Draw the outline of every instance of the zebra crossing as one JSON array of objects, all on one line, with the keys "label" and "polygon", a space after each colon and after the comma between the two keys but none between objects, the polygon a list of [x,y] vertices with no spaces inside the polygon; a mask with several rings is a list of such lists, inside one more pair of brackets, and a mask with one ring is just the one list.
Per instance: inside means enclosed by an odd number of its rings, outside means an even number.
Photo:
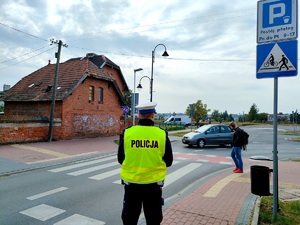
[{"label": "zebra crossing", "polygon": [[[39,205],[29,208],[20,212],[22,214],[27,216],[38,220],[44,222],[55,217],[60,215],[66,212],[67,210],[62,209],[45,204],[39,204]],[[76,225],[80,224],[93,225],[105,225],[105,222],[101,221],[91,218],[78,214],[74,214],[58,222],[53,224],[54,225]],[[55,189],[46,191],[32,196],[27,197],[26,199],[32,201],[40,199],[47,196],[56,194],[60,192],[68,190],[68,188],[66,187],[61,187]]]},{"label": "zebra crossing", "polygon": [[[119,176],[121,167],[118,163],[115,155],[107,157],[81,162],[72,165],[60,166],[46,171],[50,173],[62,174],[68,176],[76,177],[83,176],[95,182],[110,178],[114,180],[112,184],[121,184]],[[45,223],[48,220],[67,212],[67,209],[62,209],[49,205],[45,202],[44,204],[40,204],[20,212],[22,214]],[[175,159],[172,166],[176,165],[175,169],[172,168],[172,172],[168,172],[164,187],[165,188],[200,167],[203,163],[194,161],[188,162],[185,160]],[[55,225],[75,225],[79,224],[98,225],[103,225],[107,222],[77,214],[74,214],[54,224]],[[46,190],[41,193],[37,193],[34,195],[26,197],[26,200],[34,201],[37,200],[41,203],[41,199],[47,196],[69,191],[69,187],[59,187],[52,190]],[[185,162],[181,164],[180,162]]]}]

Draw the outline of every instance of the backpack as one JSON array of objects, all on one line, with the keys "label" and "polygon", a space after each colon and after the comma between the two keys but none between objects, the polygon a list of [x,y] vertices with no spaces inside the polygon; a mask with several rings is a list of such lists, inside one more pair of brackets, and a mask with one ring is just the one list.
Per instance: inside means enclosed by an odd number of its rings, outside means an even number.
[{"label": "backpack", "polygon": [[245,131],[242,129],[241,128],[243,139],[243,143],[244,151],[246,148],[247,143],[248,145],[249,134]]}]

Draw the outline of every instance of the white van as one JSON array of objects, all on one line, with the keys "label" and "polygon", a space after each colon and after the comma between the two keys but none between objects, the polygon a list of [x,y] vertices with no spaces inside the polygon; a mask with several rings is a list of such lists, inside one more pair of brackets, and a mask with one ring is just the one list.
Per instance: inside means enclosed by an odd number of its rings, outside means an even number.
[{"label": "white van", "polygon": [[168,125],[179,125],[190,126],[191,124],[191,118],[186,115],[176,115],[174,116],[170,116],[164,123]]}]

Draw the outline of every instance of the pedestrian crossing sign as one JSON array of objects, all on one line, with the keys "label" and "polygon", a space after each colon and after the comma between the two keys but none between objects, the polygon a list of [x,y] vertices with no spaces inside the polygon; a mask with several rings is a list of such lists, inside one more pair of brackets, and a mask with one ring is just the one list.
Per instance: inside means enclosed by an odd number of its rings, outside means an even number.
[{"label": "pedestrian crossing sign", "polygon": [[298,46],[297,40],[290,40],[292,41],[276,42],[270,43],[257,45],[257,49],[256,76],[258,79],[263,78],[286,77],[293,76],[297,76],[297,64],[298,59],[297,54],[297,44]]}]

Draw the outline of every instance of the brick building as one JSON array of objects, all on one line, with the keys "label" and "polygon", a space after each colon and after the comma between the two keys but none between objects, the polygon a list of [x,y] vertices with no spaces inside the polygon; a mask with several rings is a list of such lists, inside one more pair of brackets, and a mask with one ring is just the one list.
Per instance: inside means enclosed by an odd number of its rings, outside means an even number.
[{"label": "brick building", "polygon": [[[114,63],[103,55],[97,55],[93,53],[89,53],[85,57],[79,58],[73,58],[59,65],[59,70],[55,105],[53,135],[53,140],[105,136],[109,136],[119,134],[124,125],[121,120],[122,114],[122,106],[125,105],[124,98],[124,93],[129,89],[119,66]],[[7,91],[0,99],[5,102],[4,113],[0,118],[0,143],[10,143],[47,140],[49,129],[49,123],[53,89],[52,87],[54,79],[56,64],[50,64],[38,70],[23,78],[15,85]]]}]

